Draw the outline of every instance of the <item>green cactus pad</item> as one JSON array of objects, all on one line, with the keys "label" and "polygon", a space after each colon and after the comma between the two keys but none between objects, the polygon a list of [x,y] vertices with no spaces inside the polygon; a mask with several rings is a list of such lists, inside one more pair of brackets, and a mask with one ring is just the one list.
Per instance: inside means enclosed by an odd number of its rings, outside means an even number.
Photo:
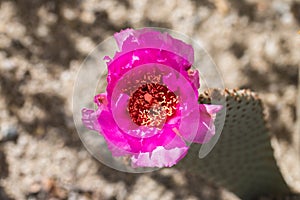
[{"label": "green cactus pad", "polygon": [[[271,145],[271,141],[264,117],[263,108],[261,101],[256,94],[248,90],[227,90],[223,91],[215,90],[208,91],[201,95],[199,99],[200,103],[210,103],[213,96],[213,103],[226,104],[226,108],[219,113],[215,121],[216,129],[223,128],[222,133],[217,143],[210,153],[201,160],[198,154],[201,145],[193,144],[188,154],[178,166],[182,168],[193,175],[203,177],[217,184],[226,188],[234,193],[242,199],[254,199],[261,196],[279,196],[289,193],[289,189],[275,160],[273,149]],[[223,120],[226,113],[224,127],[220,127],[223,116]],[[222,102],[222,99],[227,100]]]}]

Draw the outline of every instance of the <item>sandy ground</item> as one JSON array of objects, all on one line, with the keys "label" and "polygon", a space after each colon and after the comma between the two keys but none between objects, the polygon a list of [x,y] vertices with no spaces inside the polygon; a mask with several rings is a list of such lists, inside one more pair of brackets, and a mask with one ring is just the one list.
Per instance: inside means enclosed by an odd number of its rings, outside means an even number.
[{"label": "sandy ground", "polygon": [[[188,35],[204,46],[216,63],[223,77],[225,86],[229,88],[248,88],[258,92],[265,103],[273,135],[284,145],[288,146],[295,143],[296,131],[296,105],[298,74],[298,68],[300,61],[300,37],[298,33],[300,21],[300,2],[288,0],[284,1],[277,0],[269,1],[250,0],[246,1],[234,0],[151,0],[72,0],[22,0],[6,1],[0,0],[0,7],[0,163],[0,199],[79,199],[130,200],[147,199],[151,200],[162,199],[168,200],[179,199],[236,199],[233,194],[204,180],[194,180],[176,169],[165,169],[151,173],[138,175],[119,172],[104,166],[90,156],[84,148],[74,127],[71,109],[73,84],[78,70],[83,60],[94,47],[115,32],[128,27],[135,28],[149,26],[170,28]],[[291,159],[299,159],[296,155]]]}]

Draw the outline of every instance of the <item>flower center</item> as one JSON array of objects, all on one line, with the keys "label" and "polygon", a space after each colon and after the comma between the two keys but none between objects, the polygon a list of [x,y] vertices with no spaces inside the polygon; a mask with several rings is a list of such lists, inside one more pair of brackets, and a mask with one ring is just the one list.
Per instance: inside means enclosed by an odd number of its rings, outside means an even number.
[{"label": "flower center", "polygon": [[157,83],[149,83],[141,86],[131,95],[129,100],[128,109],[130,116],[133,122],[140,126],[161,127],[167,119],[173,116],[176,112],[176,107],[178,103],[178,97],[171,91],[165,86]]}]

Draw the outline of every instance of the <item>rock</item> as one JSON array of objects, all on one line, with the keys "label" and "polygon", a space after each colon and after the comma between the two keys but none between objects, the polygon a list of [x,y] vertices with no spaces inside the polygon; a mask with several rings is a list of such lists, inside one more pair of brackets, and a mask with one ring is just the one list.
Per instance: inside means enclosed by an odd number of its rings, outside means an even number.
[{"label": "rock", "polygon": [[4,128],[1,128],[0,137],[0,143],[3,143],[8,141],[12,141],[16,142],[18,138],[19,134],[18,136],[18,131],[16,126],[4,126]]}]

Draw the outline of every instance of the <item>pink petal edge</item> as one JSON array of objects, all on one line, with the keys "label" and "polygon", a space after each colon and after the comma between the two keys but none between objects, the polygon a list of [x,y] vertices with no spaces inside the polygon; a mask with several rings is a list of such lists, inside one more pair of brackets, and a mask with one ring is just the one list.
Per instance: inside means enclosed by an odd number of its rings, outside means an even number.
[{"label": "pink petal edge", "polygon": [[215,127],[214,122],[216,115],[216,113],[220,111],[223,107],[222,105],[215,105],[201,104],[199,105],[200,119],[201,119],[199,122],[198,131],[195,137],[192,142],[201,144],[208,143],[215,134]]},{"label": "pink petal edge", "polygon": [[185,59],[192,63],[194,62],[194,51],[192,46],[185,43],[180,40],[173,38],[170,34],[157,31],[150,28],[145,28],[136,30],[128,28],[119,32],[114,34],[114,36],[120,49],[122,54],[138,49],[147,48],[152,48],[164,50],[172,52],[177,54],[181,56]]},{"label": "pink petal edge", "polygon": [[137,167],[171,167],[176,164],[186,155],[188,151],[188,147],[182,147],[178,148],[178,147],[171,149],[168,150],[161,146],[159,146],[151,152],[141,153],[138,154],[131,157],[131,161],[132,167],[136,168]]},{"label": "pink petal edge", "polygon": [[82,121],[83,123],[88,129],[93,130],[100,132],[101,130],[101,128],[99,124],[97,119],[101,112],[101,110],[99,109],[95,111],[90,109],[84,108],[82,110]]}]

